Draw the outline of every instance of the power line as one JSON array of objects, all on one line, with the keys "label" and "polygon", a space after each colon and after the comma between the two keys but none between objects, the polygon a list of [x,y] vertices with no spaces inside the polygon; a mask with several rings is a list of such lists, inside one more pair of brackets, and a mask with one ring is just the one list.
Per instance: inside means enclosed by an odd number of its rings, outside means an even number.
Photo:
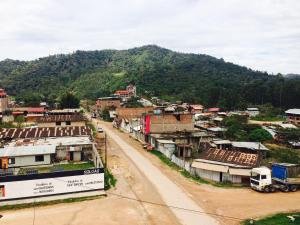
[{"label": "power line", "polygon": [[[163,203],[159,203],[145,200],[143,200],[127,196],[120,194],[109,192],[107,191],[105,192],[115,196],[119,196],[118,197],[130,200],[148,204],[155,205],[163,207],[177,209],[192,212],[197,213],[210,215],[218,217],[230,219],[235,220],[243,221],[244,219],[232,216],[228,216],[214,213],[201,211],[199,210],[195,210],[182,207],[175,206],[169,205]],[[95,189],[85,185],[82,186],[86,188],[86,189],[93,190],[97,191]],[[52,178],[59,181],[67,183],[66,181],[56,178]]]}]

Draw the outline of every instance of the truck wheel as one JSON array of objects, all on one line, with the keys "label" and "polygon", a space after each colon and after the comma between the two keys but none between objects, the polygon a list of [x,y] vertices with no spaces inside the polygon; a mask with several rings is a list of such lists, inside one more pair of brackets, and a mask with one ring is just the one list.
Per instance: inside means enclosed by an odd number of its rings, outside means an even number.
[{"label": "truck wheel", "polygon": [[264,190],[265,193],[269,193],[270,191],[270,187],[269,186],[265,186],[263,190]]},{"label": "truck wheel", "polygon": [[276,188],[272,186],[270,188],[270,192],[275,192],[276,190]]},{"label": "truck wheel", "polygon": [[281,191],[285,192],[289,192],[289,187],[286,185],[282,187],[281,190]]},{"label": "truck wheel", "polygon": [[298,187],[297,189],[297,185],[291,185],[289,189],[291,189],[289,190],[293,192],[297,191]]}]

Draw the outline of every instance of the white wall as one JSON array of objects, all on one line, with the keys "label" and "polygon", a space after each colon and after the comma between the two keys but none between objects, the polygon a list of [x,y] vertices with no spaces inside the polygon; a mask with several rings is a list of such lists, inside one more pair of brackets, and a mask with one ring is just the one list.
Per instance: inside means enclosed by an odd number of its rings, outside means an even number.
[{"label": "white wall", "polygon": [[[9,168],[14,167],[30,166],[41,165],[45,165],[50,164],[51,160],[50,159],[50,154],[46,154],[48,155],[44,155],[44,161],[42,162],[35,162],[35,156],[22,156],[14,157],[15,158],[15,164],[9,164],[8,166]],[[10,157],[10,158],[14,158],[12,157]]]}]

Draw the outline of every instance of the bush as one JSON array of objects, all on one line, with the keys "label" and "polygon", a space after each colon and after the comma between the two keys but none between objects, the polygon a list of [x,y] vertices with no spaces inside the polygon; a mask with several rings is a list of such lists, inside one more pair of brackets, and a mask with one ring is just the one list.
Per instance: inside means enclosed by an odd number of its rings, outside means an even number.
[{"label": "bush", "polygon": [[249,136],[249,140],[251,141],[262,142],[266,141],[271,140],[273,139],[271,134],[265,130],[261,128],[257,128],[259,129],[256,129],[251,132],[250,132]]}]

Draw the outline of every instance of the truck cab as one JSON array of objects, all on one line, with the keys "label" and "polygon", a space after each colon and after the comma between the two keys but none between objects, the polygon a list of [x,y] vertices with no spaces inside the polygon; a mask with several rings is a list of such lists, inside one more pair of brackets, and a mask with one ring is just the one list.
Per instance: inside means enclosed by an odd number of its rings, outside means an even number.
[{"label": "truck cab", "polygon": [[269,168],[265,167],[262,167],[258,168],[254,168],[251,170],[251,174],[250,183],[252,189],[259,191],[265,191],[269,192],[272,184],[272,178],[271,171]]}]

